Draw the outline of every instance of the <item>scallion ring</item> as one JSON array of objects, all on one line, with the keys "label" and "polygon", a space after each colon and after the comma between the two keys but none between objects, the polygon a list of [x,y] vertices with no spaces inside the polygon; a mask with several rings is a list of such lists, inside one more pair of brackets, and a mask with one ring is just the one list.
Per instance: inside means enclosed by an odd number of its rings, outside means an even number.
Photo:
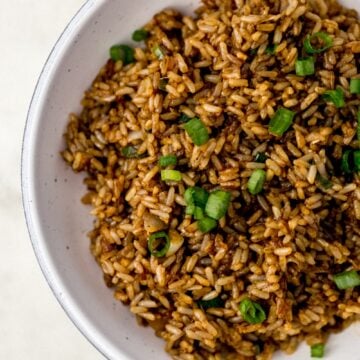
[{"label": "scallion ring", "polygon": [[212,192],[211,192],[208,199],[206,204],[205,211],[206,215],[213,219],[218,220],[222,218],[226,213],[228,209],[230,203],[231,195],[229,192],[221,190],[217,190]]},{"label": "scallion ring", "polygon": [[152,255],[156,257],[164,257],[166,254],[170,246],[170,239],[168,235],[165,231],[160,231],[155,233],[151,234],[148,240],[148,248],[151,254]]},{"label": "scallion ring", "polygon": [[135,61],[134,53],[134,49],[127,45],[115,45],[110,48],[110,56],[112,60],[117,61],[121,60],[125,66],[126,65],[132,63]]},{"label": "scallion ring", "polygon": [[352,164],[352,159],[350,155],[351,155],[352,152],[353,151],[348,149],[343,153],[341,161],[341,170],[346,174],[351,174],[352,172],[353,167]]},{"label": "scallion ring", "polygon": [[353,288],[360,285],[360,277],[358,273],[354,270],[349,270],[351,271],[346,271],[335,275],[333,276],[333,280],[338,288],[342,290],[346,289]]},{"label": "scallion ring", "polygon": [[224,304],[224,301],[218,296],[213,299],[209,300],[199,300],[198,299],[197,304],[202,310],[206,310],[212,308],[223,308]]},{"label": "scallion ring", "polygon": [[206,217],[206,216],[201,219],[197,221],[198,228],[202,233],[206,233],[209,232],[217,227],[217,221],[209,217]]},{"label": "scallion ring", "polygon": [[313,57],[307,57],[309,58],[300,59],[296,60],[295,66],[296,74],[296,75],[301,76],[307,76],[315,74],[315,62]]},{"label": "scallion ring", "polygon": [[208,191],[200,187],[191,187],[187,189],[186,190],[184,196],[185,201],[187,205],[189,205],[193,204],[203,209],[204,210],[209,197],[209,195]]},{"label": "scallion ring", "polygon": [[311,357],[314,358],[322,358],[324,355],[324,351],[325,345],[321,343],[317,344],[315,344],[311,346]]},{"label": "scallion ring", "polygon": [[[307,36],[304,41],[304,47],[305,51],[309,54],[317,54],[325,51],[331,47],[333,46],[333,39],[327,33],[323,32],[318,32],[311,35],[307,35]],[[317,43],[313,45],[314,41],[315,42]]]},{"label": "scallion ring", "polygon": [[256,324],[261,323],[266,320],[266,314],[264,310],[260,304],[249,299],[250,298],[246,298],[241,301],[239,308],[242,316],[245,321],[251,324]]},{"label": "scallion ring", "polygon": [[279,108],[274,115],[270,121],[269,126],[269,132],[275,135],[280,136],[281,136],[289,129],[293,122],[293,120],[296,114],[295,112],[284,108]]},{"label": "scallion ring", "polygon": [[165,56],[166,52],[162,46],[158,45],[154,47],[152,51],[153,51],[154,55],[156,56],[158,60],[163,60]]},{"label": "scallion ring", "polygon": [[136,148],[132,146],[127,146],[121,149],[121,153],[124,157],[129,158],[137,158],[141,155],[139,155]]},{"label": "scallion ring", "polygon": [[265,53],[268,55],[274,55],[278,46],[277,44],[271,44],[267,46],[265,50]]},{"label": "scallion ring", "polygon": [[194,144],[198,146],[200,146],[206,143],[209,139],[209,134],[207,129],[203,122],[198,118],[194,118],[189,121],[185,123],[184,128],[186,132],[189,136]]},{"label": "scallion ring", "polygon": [[263,189],[265,183],[266,177],[266,172],[262,169],[257,169],[252,172],[252,173],[249,179],[247,187],[249,191],[252,195],[256,195],[260,193]]},{"label": "scallion ring", "polygon": [[260,152],[256,154],[254,160],[255,162],[260,163],[265,163],[265,162],[267,158],[266,154],[264,153],[263,153]]},{"label": "scallion ring", "polygon": [[182,177],[181,171],[173,170],[166,169],[161,171],[161,180],[164,181],[177,181],[175,182],[181,181]]},{"label": "scallion ring", "polygon": [[329,90],[325,92],[322,96],[323,98],[326,102],[334,104],[335,107],[337,108],[341,108],[345,106],[344,93],[342,89],[343,88],[338,87],[334,90]]},{"label": "scallion ring", "polygon": [[354,171],[356,172],[360,172],[360,150],[355,150],[353,151],[353,155]]},{"label": "scallion ring", "polygon": [[166,86],[168,85],[169,79],[170,78],[165,77],[164,78],[160,78],[159,80],[159,84],[158,86],[159,90],[164,91],[166,91]]},{"label": "scallion ring", "polygon": [[193,213],[195,220],[200,220],[204,218],[204,212],[202,208],[197,206],[195,206],[194,213]]},{"label": "scallion ring", "polygon": [[168,166],[175,166],[177,163],[177,159],[176,155],[174,155],[170,154],[170,155],[161,156],[159,160],[159,166],[163,168],[167,167]]},{"label": "scallion ring", "polygon": [[149,32],[147,30],[143,29],[138,29],[133,32],[132,37],[133,41],[140,42],[147,39],[149,35]]},{"label": "scallion ring", "polygon": [[350,81],[350,93],[353,94],[360,94],[360,79],[356,78],[352,78]]}]

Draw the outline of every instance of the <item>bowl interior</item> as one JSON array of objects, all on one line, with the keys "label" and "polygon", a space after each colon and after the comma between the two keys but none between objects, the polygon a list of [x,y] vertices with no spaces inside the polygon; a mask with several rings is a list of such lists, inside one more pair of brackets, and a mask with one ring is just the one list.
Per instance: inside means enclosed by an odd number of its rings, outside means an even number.
[{"label": "bowl interior", "polygon": [[[90,254],[89,241],[86,234],[92,227],[92,219],[89,213],[90,209],[81,204],[80,199],[85,190],[81,176],[74,174],[65,164],[58,153],[64,148],[63,137],[69,113],[79,111],[83,92],[90,84],[99,69],[107,60],[108,48],[115,43],[128,41],[133,30],[145,23],[158,11],[168,7],[172,7],[188,13],[198,5],[197,0],[160,0],[156,1],[138,0],[127,1],[111,0],[90,0],[82,8],[69,25],[55,47],[42,73],[29,113],[24,140],[22,173],[24,202],[28,225],[34,248],[43,271],[57,298],[73,321],[90,341],[108,358],[140,360],[144,358],[144,350],[148,359],[164,360],[169,358],[163,351],[164,343],[155,337],[152,330],[139,327],[127,308],[113,299],[112,291],[106,288],[103,282],[101,271]],[[340,335],[332,336],[328,349],[327,359],[358,359],[356,340],[360,340],[360,326],[354,326]],[[309,349],[304,345],[291,357],[278,353],[275,358],[297,360],[309,358]],[[344,4],[360,8],[360,3],[355,4],[348,0]]]}]

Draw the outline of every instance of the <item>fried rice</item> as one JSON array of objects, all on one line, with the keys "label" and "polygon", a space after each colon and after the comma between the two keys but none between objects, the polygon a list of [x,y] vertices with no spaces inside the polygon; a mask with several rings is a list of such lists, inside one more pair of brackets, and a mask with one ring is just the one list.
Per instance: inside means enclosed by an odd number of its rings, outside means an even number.
[{"label": "fried rice", "polygon": [[[357,68],[360,54],[360,21],[356,12],[343,7],[333,0],[203,0],[201,7],[190,17],[173,10],[163,10],[144,26],[147,36],[145,42],[134,49],[134,62],[108,60],[84,95],[81,114],[71,114],[66,133],[66,149],[61,154],[75,172],[86,172],[84,203],[92,206],[94,226],[90,233],[91,251],[102,270],[106,284],[113,289],[115,298],[127,305],[140,324],[151,326],[157,335],[165,340],[167,352],[175,359],[191,360],[196,359],[271,359],[275,350],[293,353],[300,342],[305,341],[310,345],[324,344],[330,334],[359,319],[360,309],[360,287],[339,288],[334,280],[337,274],[360,269],[360,174],[344,170],[344,157],[360,147],[357,118],[360,99],[350,88],[351,79],[360,78]],[[189,207],[184,191],[195,186],[211,194],[218,189],[231,195],[225,215],[215,221],[212,230],[202,232]],[[331,46],[314,55],[315,72],[307,76],[299,76],[296,69],[299,59],[309,58],[304,52],[305,39],[320,32],[330,38]],[[280,135],[272,132],[268,122],[278,115],[278,109],[288,109],[295,115],[290,127]],[[149,239],[159,232],[168,234],[175,247],[160,256],[149,249]],[[208,135],[207,141],[199,146],[186,128],[189,119],[198,118]],[[181,173],[181,180],[164,179],[159,159],[169,155],[175,156],[176,162],[167,168]],[[239,305],[245,302],[258,305],[265,317],[260,321],[249,321]],[[258,193],[250,190],[249,180],[257,169],[266,175]],[[345,103],[340,107],[323,95],[338,88]]]}]

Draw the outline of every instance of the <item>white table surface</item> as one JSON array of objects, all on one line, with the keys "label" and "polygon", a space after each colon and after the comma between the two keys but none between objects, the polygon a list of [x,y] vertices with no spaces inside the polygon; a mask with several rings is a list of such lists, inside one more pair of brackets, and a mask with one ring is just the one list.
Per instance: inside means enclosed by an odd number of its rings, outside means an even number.
[{"label": "white table surface", "polygon": [[98,360],[104,359],[81,334],[70,321],[56,300],[46,282],[36,261],[27,232],[21,202],[20,177],[20,167],[21,145],[27,110],[40,72],[53,45],[70,19],[81,6],[84,0],[14,0],[10,1],[0,0],[0,120],[1,124],[0,139],[0,226],[2,230],[1,242],[0,277],[0,359],[13,360],[61,360],[73,359]]}]

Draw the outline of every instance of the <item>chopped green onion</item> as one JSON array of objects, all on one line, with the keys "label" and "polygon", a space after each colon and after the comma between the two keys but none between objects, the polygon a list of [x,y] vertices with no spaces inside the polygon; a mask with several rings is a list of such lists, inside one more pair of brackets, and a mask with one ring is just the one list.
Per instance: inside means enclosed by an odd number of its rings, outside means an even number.
[{"label": "chopped green onion", "polygon": [[354,171],[356,172],[360,172],[360,150],[354,150],[353,155],[354,167]]},{"label": "chopped green onion", "polygon": [[226,213],[230,204],[231,194],[228,192],[220,190],[216,190],[216,191],[211,192],[208,199],[206,204],[205,211],[206,215],[210,217],[211,218],[218,220],[222,218]]},{"label": "chopped green onion", "polygon": [[193,118],[184,125],[185,130],[195,145],[200,146],[206,143],[209,139],[209,134],[207,129],[203,122],[198,118]]},{"label": "chopped green onion", "polygon": [[[311,35],[307,35],[307,36],[304,41],[304,47],[305,51],[309,54],[317,54],[323,52],[329,48],[333,46],[333,40],[327,33],[323,32],[318,32]],[[316,45],[311,44],[316,41]]]},{"label": "chopped green onion", "polygon": [[263,189],[265,183],[266,177],[266,172],[262,169],[258,169],[254,170],[250,177],[248,182],[247,187],[249,191],[252,195],[256,195],[260,193]]},{"label": "chopped green onion", "polygon": [[193,214],[195,219],[198,220],[200,220],[204,218],[204,212],[202,208],[197,206],[196,206],[194,210],[194,214]]},{"label": "chopped green onion", "polygon": [[158,45],[154,47],[153,50],[154,55],[156,56],[158,60],[163,60],[165,56],[166,53],[163,47]]},{"label": "chopped green onion", "polygon": [[255,162],[260,163],[265,163],[266,159],[267,161],[267,155],[266,157],[265,153],[262,153],[260,152],[256,154],[254,160]]},{"label": "chopped green onion", "polygon": [[209,193],[205,189],[198,187],[190,187],[185,191],[184,198],[187,205],[189,205],[193,204],[203,209],[204,211],[207,201],[208,201]]},{"label": "chopped green onion", "polygon": [[152,255],[156,257],[161,257],[165,256],[170,246],[170,239],[168,235],[165,231],[162,231],[151,234],[148,240],[148,248],[151,254]]},{"label": "chopped green onion", "polygon": [[342,290],[352,288],[360,285],[360,277],[358,273],[354,270],[349,270],[351,271],[346,271],[335,275],[334,274],[333,279],[337,287]]},{"label": "chopped green onion", "polygon": [[275,54],[276,50],[278,46],[277,44],[271,44],[270,46],[269,44],[265,50],[265,52],[267,55],[271,55]]},{"label": "chopped green onion", "polygon": [[352,152],[352,150],[346,150],[343,154],[341,161],[341,170],[346,174],[350,174],[352,173],[351,158],[350,156]]},{"label": "chopped green onion", "polygon": [[358,111],[357,116],[357,139],[360,143],[360,111]]},{"label": "chopped green onion", "polygon": [[333,185],[331,181],[324,177],[323,177],[319,174],[317,174],[316,179],[319,183],[324,189],[330,189]]},{"label": "chopped green onion", "polygon": [[324,351],[325,345],[321,343],[310,346],[312,347],[311,348],[311,357],[316,358],[322,358],[324,355]]},{"label": "chopped green onion", "polygon": [[138,158],[140,156],[137,152],[136,148],[132,146],[127,146],[121,149],[121,153],[124,157],[129,158]]},{"label": "chopped green onion", "polygon": [[360,94],[360,79],[356,78],[354,78],[350,80],[350,93],[353,94]]},{"label": "chopped green onion", "polygon": [[149,32],[147,30],[143,29],[137,29],[139,30],[134,31],[132,35],[132,37],[133,41],[140,42],[147,39],[149,35]]},{"label": "chopped green onion", "polygon": [[212,230],[217,227],[217,221],[209,217],[205,217],[197,221],[198,226],[199,230],[203,233],[206,233]]},{"label": "chopped green onion", "polygon": [[134,54],[134,49],[127,45],[115,45],[110,48],[110,56],[112,60],[117,61],[121,60],[125,66],[126,65],[134,62],[135,59]]},{"label": "chopped green onion", "polygon": [[164,181],[181,181],[182,177],[181,172],[176,170],[162,170],[161,173],[161,180]]},{"label": "chopped green onion", "polygon": [[185,123],[192,119],[192,118],[183,113],[179,116],[178,120],[180,124],[181,123]]},{"label": "chopped green onion", "polygon": [[239,306],[240,311],[244,320],[251,324],[255,324],[262,323],[265,319],[266,321],[266,314],[264,310],[261,305],[253,301],[248,298],[244,298],[241,302]]},{"label": "chopped green onion", "polygon": [[336,90],[330,90],[326,91],[323,95],[323,99],[327,102],[333,103],[336,108],[340,108],[345,106],[344,93],[342,89],[343,88],[337,87]]},{"label": "chopped green onion", "polygon": [[279,108],[276,112],[275,114],[270,121],[269,125],[269,129],[270,133],[275,134],[273,135],[281,136],[289,129],[293,122],[294,116],[295,118],[296,113],[290,110],[283,108]]},{"label": "chopped green onion", "polygon": [[224,306],[224,302],[219,296],[215,298],[210,300],[201,300],[197,301],[197,305],[203,310],[206,310],[210,308],[221,308]]},{"label": "chopped green onion", "polygon": [[173,166],[177,164],[177,157],[174,155],[168,155],[164,156],[161,156],[159,160],[159,166],[163,168],[169,166]]},{"label": "chopped green onion", "polygon": [[161,79],[160,77],[159,82],[158,88],[163,91],[166,91],[166,86],[168,85],[169,79],[166,77],[162,78]]},{"label": "chopped green onion", "polygon": [[295,66],[296,74],[296,75],[301,76],[306,76],[315,74],[315,62],[313,57],[307,57],[309,58],[300,59],[296,60]]},{"label": "chopped green onion", "polygon": [[195,211],[196,206],[194,205],[196,204],[191,204],[187,205],[187,206],[185,211],[186,215],[193,215]]}]

